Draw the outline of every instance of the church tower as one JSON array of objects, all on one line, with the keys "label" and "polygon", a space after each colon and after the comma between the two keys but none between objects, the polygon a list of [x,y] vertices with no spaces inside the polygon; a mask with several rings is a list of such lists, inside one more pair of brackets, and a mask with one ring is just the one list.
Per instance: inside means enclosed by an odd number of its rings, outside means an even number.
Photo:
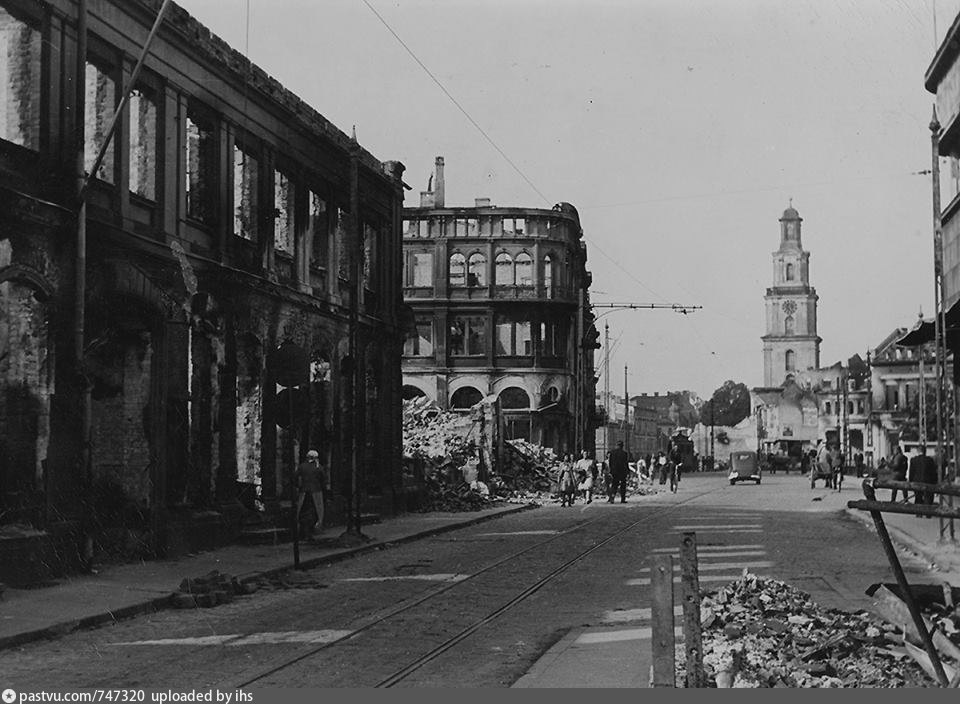
[{"label": "church tower", "polygon": [[801,219],[791,202],[780,219],[780,248],[773,253],[773,286],[768,288],[764,297],[766,317],[766,333],[763,337],[764,375],[764,387],[781,386],[787,378],[809,369],[820,368],[819,351],[821,339],[817,334],[817,307],[818,297],[814,288],[809,283],[809,252],[803,250],[801,243]]}]

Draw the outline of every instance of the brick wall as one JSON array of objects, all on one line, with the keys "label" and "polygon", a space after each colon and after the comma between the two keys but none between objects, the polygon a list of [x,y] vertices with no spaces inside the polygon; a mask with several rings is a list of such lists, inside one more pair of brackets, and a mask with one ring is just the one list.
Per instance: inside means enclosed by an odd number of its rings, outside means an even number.
[{"label": "brick wall", "polygon": [[0,521],[4,520],[5,511],[13,511],[7,518],[14,520],[33,518],[17,513],[16,509],[25,508],[42,488],[42,461],[46,458],[49,435],[49,403],[52,390],[52,357],[50,350],[46,307],[35,298],[31,289],[14,281],[0,282]]}]

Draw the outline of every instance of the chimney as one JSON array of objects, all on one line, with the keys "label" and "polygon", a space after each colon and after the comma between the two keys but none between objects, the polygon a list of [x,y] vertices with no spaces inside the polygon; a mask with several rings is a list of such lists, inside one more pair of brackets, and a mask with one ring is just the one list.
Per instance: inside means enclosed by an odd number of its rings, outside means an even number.
[{"label": "chimney", "polygon": [[441,208],[445,207],[444,171],[444,157],[438,155],[435,160],[435,177],[434,192],[435,196],[434,207]]},{"label": "chimney", "polygon": [[491,198],[475,198],[475,207],[480,208],[484,208],[491,207]]}]

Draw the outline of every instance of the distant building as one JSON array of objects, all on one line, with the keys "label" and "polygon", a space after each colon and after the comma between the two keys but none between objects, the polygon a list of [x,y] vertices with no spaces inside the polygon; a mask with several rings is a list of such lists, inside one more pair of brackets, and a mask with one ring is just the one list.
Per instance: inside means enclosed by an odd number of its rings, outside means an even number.
[{"label": "distant building", "polygon": [[444,160],[438,156],[429,188],[421,194],[421,206],[403,209],[404,299],[413,314],[403,358],[403,388],[406,396],[425,395],[445,409],[466,410],[490,394],[498,398],[505,417],[504,438],[526,438],[562,453],[594,448],[594,429],[600,422],[595,401],[593,354],[598,345],[589,298],[591,275],[586,269],[587,251],[578,214],[574,206],[563,202],[550,209],[493,206],[488,199],[477,199],[472,207],[448,207],[445,202]]}]

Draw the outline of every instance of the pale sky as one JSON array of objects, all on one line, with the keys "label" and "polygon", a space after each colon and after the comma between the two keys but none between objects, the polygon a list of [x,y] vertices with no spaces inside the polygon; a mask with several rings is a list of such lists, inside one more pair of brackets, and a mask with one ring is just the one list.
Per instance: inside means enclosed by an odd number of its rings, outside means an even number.
[{"label": "pale sky", "polygon": [[913,325],[919,310],[933,314],[931,177],[912,173],[931,167],[929,124],[934,97],[923,88],[923,75],[960,6],[960,0],[593,0],[366,0],[523,174],[523,178],[460,111],[362,0],[178,0],[179,4],[347,133],[355,124],[360,143],[381,160],[396,159],[406,164],[407,205],[416,206],[438,155],[445,156],[447,205],[471,205],[477,196],[502,206],[548,207],[563,200],[579,209],[594,278],[593,301],[699,304],[704,309],[686,316],[666,311],[629,311],[606,314],[612,340],[611,386],[622,394],[624,364],[629,365],[629,393],[690,389],[707,398],[727,378],[754,386],[762,383],[763,294],[772,281],[771,253],[779,246],[779,218],[791,199],[803,219],[802,243],[811,254],[811,282],[820,296],[821,361],[825,366],[876,345],[895,327]]}]

